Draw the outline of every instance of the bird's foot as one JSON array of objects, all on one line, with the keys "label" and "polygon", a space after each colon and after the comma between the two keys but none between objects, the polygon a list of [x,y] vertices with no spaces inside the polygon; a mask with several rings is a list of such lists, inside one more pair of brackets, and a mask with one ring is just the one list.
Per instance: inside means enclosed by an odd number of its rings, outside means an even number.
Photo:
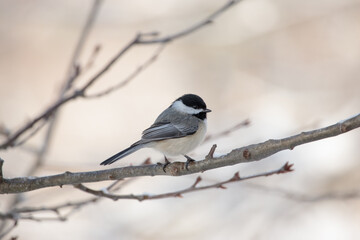
[{"label": "bird's foot", "polygon": [[190,157],[186,155],[183,156],[187,159],[187,160],[185,164],[186,171],[187,169],[189,171],[188,167],[190,163],[195,162],[195,160]]},{"label": "bird's foot", "polygon": [[164,172],[166,173],[166,169],[165,169],[170,163],[170,161],[165,157],[167,156],[164,156],[165,162],[165,164],[163,164],[159,162],[156,164],[162,166]]}]

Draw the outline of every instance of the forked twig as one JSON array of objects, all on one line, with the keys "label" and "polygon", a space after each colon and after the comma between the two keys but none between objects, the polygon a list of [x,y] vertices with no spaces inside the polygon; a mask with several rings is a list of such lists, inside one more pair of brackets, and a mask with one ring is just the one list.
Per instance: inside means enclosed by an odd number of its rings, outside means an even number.
[{"label": "forked twig", "polygon": [[154,195],[144,194],[136,195],[132,194],[128,194],[120,195],[112,194],[102,190],[94,190],[87,187],[82,184],[77,184],[73,186],[80,190],[96,196],[101,197],[109,198],[113,200],[126,199],[131,199],[141,201],[155,199],[160,199],[172,197],[182,197],[186,193],[198,191],[213,188],[220,188],[225,189],[225,185],[229,183],[242,181],[260,177],[269,176],[276,174],[280,174],[287,173],[293,171],[292,166],[294,165],[287,162],[282,167],[278,169],[273,171],[265,172],[245,177],[240,177],[238,172],[234,174],[234,176],[227,180],[218,183],[202,186],[197,186],[202,180],[200,176],[197,177],[195,181],[190,187],[177,191],[170,192],[161,194],[152,194]]},{"label": "forked twig", "polygon": [[[104,66],[91,78],[81,87],[70,94],[58,100],[44,111],[28,123],[18,129],[15,133],[10,136],[0,145],[0,149],[4,149],[15,146],[17,139],[30,129],[32,129],[35,124],[42,120],[46,120],[56,112],[58,108],[59,108],[70,101],[79,98],[84,98],[88,89],[105,73],[117,62],[119,58],[123,56],[129,50],[136,45],[153,44],[165,44],[169,42],[180,38],[186,36],[207,25],[213,21],[217,17],[233,6],[242,0],[232,0],[229,1],[213,13],[199,22],[185,29],[174,34],[163,37],[157,37],[158,34],[138,34],[126,45]],[[135,77],[138,73],[135,70]],[[72,81],[68,82],[71,86]],[[150,37],[150,39],[146,38]]]}]

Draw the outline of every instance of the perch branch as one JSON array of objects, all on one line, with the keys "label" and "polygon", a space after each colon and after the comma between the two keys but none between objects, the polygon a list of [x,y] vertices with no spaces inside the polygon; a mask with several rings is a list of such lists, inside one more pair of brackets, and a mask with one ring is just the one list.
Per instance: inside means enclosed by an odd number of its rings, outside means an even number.
[{"label": "perch branch", "polygon": [[283,150],[292,149],[297,146],[322,139],[336,136],[345,133],[354,129],[360,127],[360,114],[330,126],[302,133],[286,138],[274,140],[274,139],[240,148],[234,149],[229,153],[219,157],[209,158],[199,161],[194,162],[189,164],[189,170],[186,170],[184,162],[173,162],[166,167],[166,172],[163,171],[163,167],[156,164],[148,165],[134,166],[87,172],[78,172],[76,173],[66,172],[62,174],[40,177],[24,177],[8,179],[3,177],[3,183],[0,183],[0,193],[16,193],[30,191],[53,186],[72,185],[89,182],[96,182],[108,180],[114,180],[133,177],[162,175],[179,176],[192,174],[226,166],[229,166],[241,163],[261,160]]}]

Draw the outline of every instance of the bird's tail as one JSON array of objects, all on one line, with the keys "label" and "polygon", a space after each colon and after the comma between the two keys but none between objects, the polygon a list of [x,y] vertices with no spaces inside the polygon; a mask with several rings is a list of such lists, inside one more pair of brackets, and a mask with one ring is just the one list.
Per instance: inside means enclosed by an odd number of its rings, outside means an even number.
[{"label": "bird's tail", "polygon": [[118,153],[112,156],[106,160],[99,164],[102,165],[108,165],[113,163],[118,160],[119,160],[124,157],[144,147],[144,144],[142,144],[138,142],[135,143],[129,147]]}]

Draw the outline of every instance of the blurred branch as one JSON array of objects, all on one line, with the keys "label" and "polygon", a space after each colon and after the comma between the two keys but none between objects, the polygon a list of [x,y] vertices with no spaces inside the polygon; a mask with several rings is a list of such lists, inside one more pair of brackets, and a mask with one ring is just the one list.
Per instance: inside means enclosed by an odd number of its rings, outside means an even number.
[{"label": "blurred branch", "polygon": [[204,139],[203,143],[205,143],[211,140],[219,138],[226,136],[235,131],[243,127],[249,126],[250,125],[250,121],[249,119],[245,119],[245,120],[239,123],[234,126],[219,133],[215,134],[209,135]]},{"label": "blurred branch", "polygon": [[160,194],[149,195],[149,194],[136,195],[132,194],[124,195],[119,195],[111,194],[105,191],[99,190],[94,190],[87,187],[82,184],[73,185],[74,187],[85,192],[101,197],[109,198],[113,200],[126,199],[131,199],[141,201],[155,199],[160,199],[172,197],[182,197],[182,195],[186,193],[199,191],[213,188],[217,188],[226,189],[225,185],[229,183],[242,181],[255,178],[274,175],[274,174],[278,174],[287,173],[294,170],[290,168],[294,165],[286,163],[279,169],[272,171],[257,174],[245,177],[240,177],[239,172],[236,172],[233,177],[227,180],[217,183],[209,185],[199,187],[198,185],[202,180],[199,175],[193,184],[187,188],[177,191]]},{"label": "blurred branch", "polygon": [[213,19],[214,20],[220,15],[236,4],[240,2],[242,0],[230,0],[224,5],[220,8],[211,14],[203,20],[183,30],[173,34],[163,37],[155,37],[159,34],[156,33],[151,35],[152,39],[140,39],[141,44],[167,43],[174,40],[188,35],[200,29],[209,24],[213,23]]},{"label": "blurred branch", "polygon": [[144,70],[157,60],[158,57],[164,48],[165,46],[165,44],[161,44],[156,50],[153,55],[126,78],[121,82],[101,92],[93,94],[88,94],[83,97],[88,98],[96,98],[101,97],[119,89],[120,88],[124,87],[127,84],[132,80]]},{"label": "blurred branch", "polygon": [[341,200],[359,199],[360,197],[360,190],[356,190],[344,192],[329,192],[315,195],[309,194],[304,194],[284,189],[262,186],[257,184],[253,184],[249,183],[247,186],[252,188],[255,189],[268,192],[272,194],[277,194],[282,197],[295,201],[304,202],[316,202],[325,201],[338,200],[343,201]]},{"label": "blurred branch", "polygon": [[[16,225],[19,220],[30,220],[35,221],[52,220],[63,221],[67,220],[69,216],[73,214],[75,211],[79,210],[83,207],[88,205],[92,203],[95,203],[105,198],[103,198],[97,196],[84,200],[64,203],[53,206],[33,207],[14,208],[6,213],[0,213],[0,220],[13,220],[15,223],[15,225],[7,230],[1,231],[0,235],[0,239],[11,231]],[[113,182],[106,187],[105,191],[109,192],[113,192],[117,191],[123,187],[130,183],[136,179],[129,179],[127,180],[121,179]],[[45,218],[36,216],[38,213],[42,213],[44,212],[50,212],[55,214],[55,216]],[[144,165],[149,164],[150,160],[148,157],[142,164]],[[67,213],[63,213],[64,209],[70,209]]]},{"label": "blurred branch", "polygon": [[[13,224],[7,229],[2,231],[0,234],[0,239],[2,239],[8,234],[17,226],[18,222],[17,220],[14,220]],[[0,214],[0,218],[1,220],[1,216]]]},{"label": "blurred branch", "polygon": [[[72,86],[74,82],[79,76],[81,71],[79,65],[77,65],[77,62],[86,42],[100,8],[102,0],[94,0],[91,9],[83,27],[78,41],[72,56],[65,76],[64,83],[58,97],[59,100],[61,100],[69,90]],[[27,171],[26,176],[30,176],[34,174],[36,170],[40,168],[43,163],[45,156],[49,149],[57,121],[58,111],[56,114],[55,111],[53,115],[43,119],[36,124],[34,122],[32,129],[28,135],[15,143],[13,140],[13,146],[19,146],[25,143],[48,123],[49,123],[47,127],[46,132],[40,147],[35,153],[35,157],[34,161],[30,166],[30,167]],[[9,204],[10,209],[20,202],[22,195],[17,195]],[[6,224],[4,221],[0,226],[0,232],[2,231]],[[8,142],[11,138],[9,136]],[[26,133],[26,131],[22,133]]]},{"label": "blurred branch", "polygon": [[[31,129],[32,129],[35,124],[42,120],[47,120],[61,107],[72,100],[79,98],[86,98],[86,91],[105,73],[128,51],[132,48],[137,45],[152,44],[166,44],[171,41],[175,40],[188,35],[205,26],[212,22],[217,17],[233,6],[242,0],[231,0],[203,20],[183,30],[171,35],[164,37],[157,38],[158,33],[145,34],[139,33],[122,49],[100,70],[81,87],[70,94],[58,100],[52,105],[43,112],[36,117],[31,121],[20,128],[13,134],[6,139],[1,145],[0,143],[0,149],[5,149],[9,147],[14,147],[16,140],[26,132]],[[73,81],[69,81],[69,85],[71,85]],[[149,37],[149,36],[153,39],[145,39]],[[138,74],[136,72],[135,76]]]},{"label": "blurred branch", "polygon": [[84,66],[84,70],[88,70],[89,69],[94,65],[95,60],[97,57],[101,49],[101,45],[99,44],[97,45],[93,48],[93,49],[92,53],[89,58],[87,62]]},{"label": "blurred branch", "polygon": [[[95,203],[102,199],[98,196],[97,196],[84,200],[65,203],[52,206],[34,207],[30,207],[16,208],[6,213],[0,213],[0,220],[13,220],[17,222],[19,220],[30,220],[35,221],[52,220],[65,221],[72,214],[77,210],[91,203]],[[109,185],[104,191],[113,192],[118,190],[125,185],[131,182],[129,180],[121,182],[121,184],[119,184],[121,180],[117,180]],[[35,215],[38,213],[42,213],[45,212],[50,212],[56,215],[52,217],[39,217]],[[61,213],[65,209],[71,209],[66,213]]]},{"label": "blurred branch", "polygon": [[[35,221],[52,220],[65,221],[75,211],[88,204],[93,203],[100,199],[96,197],[94,197],[89,199],[75,202],[70,202],[49,207],[30,207],[14,209],[7,213],[0,213],[0,219],[5,220],[16,220],[14,221],[23,220],[30,220]],[[33,215],[35,213],[39,213],[42,212],[51,212],[55,214],[54,216],[46,217],[46,218]],[[60,212],[64,209],[70,209],[65,215]]]},{"label": "blurred branch", "polygon": [[[58,98],[60,101],[71,88],[74,82],[79,76],[81,72],[80,65],[77,64],[78,60],[88,38],[90,32],[93,27],[96,18],[100,8],[102,0],[94,0],[91,9],[83,27],[72,56],[68,67],[63,86],[59,94]],[[49,120],[49,124],[43,141],[39,151],[38,152],[34,163],[28,172],[28,175],[32,175],[42,164],[44,157],[50,146],[52,137],[54,132],[57,121],[58,112],[54,112],[52,116]]]},{"label": "blurred branch", "polygon": [[78,172],[76,173],[66,172],[62,174],[40,177],[24,177],[8,179],[4,178],[2,183],[0,183],[0,193],[19,193],[53,186],[72,185],[89,182],[94,182],[144,176],[166,175],[175,176],[187,175],[236,164],[261,160],[283,150],[292,149],[297,146],[322,139],[336,136],[360,127],[360,114],[327,127],[305,132],[286,138],[276,140],[272,139],[264,142],[235,149],[225,155],[218,157],[213,157],[209,154],[204,160],[193,162],[189,164],[189,170],[186,169],[184,162],[175,162],[168,164],[164,173],[163,166],[157,165],[150,165],[132,166],[98,171],[86,172]]}]

